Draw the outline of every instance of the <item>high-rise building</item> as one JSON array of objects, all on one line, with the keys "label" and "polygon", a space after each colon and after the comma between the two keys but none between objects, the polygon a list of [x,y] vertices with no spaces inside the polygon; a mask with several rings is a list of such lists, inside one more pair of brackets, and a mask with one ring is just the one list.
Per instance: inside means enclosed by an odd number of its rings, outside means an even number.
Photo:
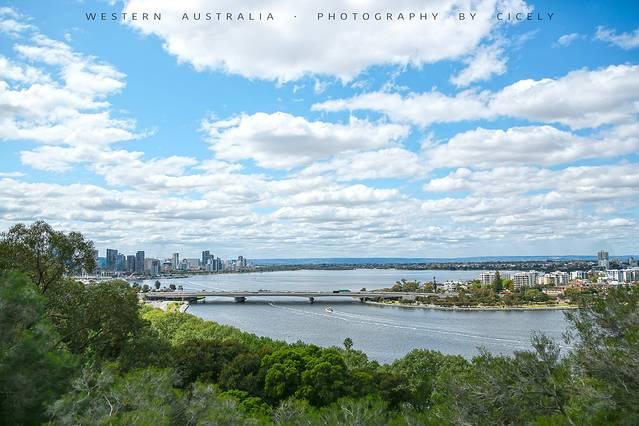
[{"label": "high-rise building", "polygon": [[527,272],[522,272],[516,273],[512,275],[513,284],[515,289],[518,289],[526,287],[532,287],[537,286],[538,272],[534,271]]},{"label": "high-rise building", "polygon": [[203,266],[207,264],[210,257],[211,257],[209,249],[204,251],[202,251],[201,261],[201,265]]},{"label": "high-rise building", "polygon": [[139,274],[143,274],[145,271],[145,252],[143,251],[137,251],[136,256],[135,267],[136,265],[135,272]]},{"label": "high-rise building", "polygon": [[172,258],[172,268],[175,270],[179,269],[180,262],[179,259],[179,253],[173,253]]},{"label": "high-rise building", "polygon": [[134,255],[128,255],[127,258],[126,272],[134,273],[136,270],[136,256]]},{"label": "high-rise building", "polygon": [[488,285],[492,284],[494,280],[496,275],[496,271],[491,271],[487,272],[482,272],[480,275],[480,280],[482,285]]},{"label": "high-rise building", "polygon": [[609,265],[609,255],[607,251],[599,251],[598,254],[598,265],[599,267],[604,269],[608,269]]},{"label": "high-rise building", "polygon": [[115,271],[116,269],[118,250],[114,249],[107,249],[106,252],[106,266],[107,270],[111,271]]},{"label": "high-rise building", "polygon": [[126,270],[126,256],[123,254],[119,254],[117,255],[116,266],[116,271],[120,272]]}]

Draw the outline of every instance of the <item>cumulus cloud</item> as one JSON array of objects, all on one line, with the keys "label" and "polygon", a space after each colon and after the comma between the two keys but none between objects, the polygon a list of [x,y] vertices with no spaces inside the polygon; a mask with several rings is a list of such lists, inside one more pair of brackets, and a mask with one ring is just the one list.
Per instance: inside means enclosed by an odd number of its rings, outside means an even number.
[{"label": "cumulus cloud", "polygon": [[288,169],[318,160],[325,159],[345,151],[360,151],[393,145],[408,135],[409,127],[401,125],[377,123],[351,118],[347,124],[341,124],[318,121],[310,121],[305,118],[281,112],[271,114],[259,113],[251,115],[243,115],[229,120],[205,121],[202,126],[208,133],[217,158],[225,160],[236,160],[253,159],[260,167],[279,169]]},{"label": "cumulus cloud", "polygon": [[456,134],[448,142],[428,148],[425,154],[431,167],[489,167],[518,164],[528,164],[551,165],[574,162],[581,159],[611,157],[634,153],[639,150],[639,136],[618,137],[618,131],[614,133],[604,132],[598,137],[583,137],[549,126],[528,126],[503,129],[489,129],[481,128]]},{"label": "cumulus cloud", "polygon": [[594,128],[607,124],[629,122],[639,111],[639,65],[612,65],[598,70],[584,69],[573,71],[560,78],[528,79],[518,81],[496,92],[463,91],[454,96],[448,96],[440,92],[412,93],[405,96],[379,92],[372,92],[350,98],[326,101],[312,106],[317,111],[370,110],[381,112],[398,121],[427,126],[433,123],[452,122],[502,117],[520,118],[535,122],[560,123],[575,129]]},{"label": "cumulus cloud", "polygon": [[598,26],[595,36],[595,39],[602,41],[621,48],[625,50],[633,49],[639,47],[639,28],[638,28],[631,32],[625,32],[618,34],[615,30],[602,26]]},{"label": "cumulus cloud", "polygon": [[[347,5],[337,0],[330,0],[319,3],[306,0],[276,0],[243,2],[241,7],[233,0],[218,1],[213,11],[206,0],[189,0],[180,2],[151,0],[127,0],[125,7],[126,12],[149,10],[162,12],[162,22],[129,21],[130,25],[145,34],[155,34],[164,41],[164,48],[181,62],[191,63],[197,70],[219,70],[253,78],[283,81],[295,80],[310,74],[327,75],[350,81],[368,67],[376,65],[421,65],[466,56],[501,24],[492,18],[496,10],[530,11],[530,7],[522,0],[449,0],[427,4],[418,0],[378,0],[364,4],[360,2]],[[270,21],[244,22],[239,29],[236,22],[182,21],[182,13],[223,11],[266,14],[271,11],[276,19]],[[377,12],[385,13],[439,13],[437,21],[366,21],[361,18],[366,11],[372,15]],[[317,21],[317,12],[330,13],[358,13],[359,18],[355,20],[330,22]],[[477,11],[477,16],[472,25],[460,25],[453,16],[457,11]]]},{"label": "cumulus cloud", "polygon": [[464,87],[476,82],[488,80],[494,75],[501,75],[505,73],[507,60],[504,52],[500,44],[496,43],[492,45],[479,47],[472,56],[465,60],[467,66],[456,75],[451,77],[451,82],[459,87]]}]

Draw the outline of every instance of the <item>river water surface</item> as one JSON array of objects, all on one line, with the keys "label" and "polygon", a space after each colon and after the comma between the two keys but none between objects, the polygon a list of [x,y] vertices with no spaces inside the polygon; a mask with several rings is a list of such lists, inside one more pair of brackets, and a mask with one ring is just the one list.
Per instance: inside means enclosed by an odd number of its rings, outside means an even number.
[{"label": "river water surface", "polygon": [[[355,348],[364,351],[371,358],[383,362],[390,362],[401,357],[414,348],[422,348],[471,357],[478,354],[478,348],[483,347],[494,353],[509,354],[516,350],[530,349],[530,332],[540,331],[560,342],[567,325],[562,311],[451,311],[362,304],[347,297],[342,298],[318,299],[313,305],[303,298],[263,298],[253,297],[241,304],[227,298],[207,298],[207,303],[191,305],[187,312],[202,318],[233,326],[245,331],[289,342],[302,341],[323,346],[341,345],[346,336],[353,340]],[[440,282],[450,279],[468,280],[478,277],[481,271],[438,271],[373,270],[361,269],[344,271],[319,271],[313,270],[198,276],[181,279],[161,280],[163,287],[171,284],[182,285],[185,290],[295,290],[330,291],[340,289],[358,290],[362,288],[373,289],[389,287],[398,279],[430,281],[435,277]],[[331,314],[324,309],[329,306],[334,310]]]}]

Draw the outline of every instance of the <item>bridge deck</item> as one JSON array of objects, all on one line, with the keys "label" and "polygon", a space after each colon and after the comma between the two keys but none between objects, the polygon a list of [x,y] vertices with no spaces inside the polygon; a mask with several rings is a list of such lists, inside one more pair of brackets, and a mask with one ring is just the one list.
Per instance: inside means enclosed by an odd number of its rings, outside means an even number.
[{"label": "bridge deck", "polygon": [[339,292],[338,293],[321,291],[207,291],[204,290],[200,291],[182,291],[160,292],[151,292],[143,293],[144,297],[150,299],[195,299],[203,297],[230,297],[235,298],[258,297],[290,297],[311,298],[334,297],[368,298],[389,298],[414,297],[419,296],[424,297],[428,296],[449,297],[454,294],[430,293],[396,292],[371,291]]}]

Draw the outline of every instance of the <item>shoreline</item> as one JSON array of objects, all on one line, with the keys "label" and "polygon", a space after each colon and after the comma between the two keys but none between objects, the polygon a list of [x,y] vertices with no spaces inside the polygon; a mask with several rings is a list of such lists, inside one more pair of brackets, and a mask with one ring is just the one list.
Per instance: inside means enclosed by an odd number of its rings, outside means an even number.
[{"label": "shoreline", "polygon": [[408,304],[392,303],[367,301],[363,303],[372,305],[418,309],[426,309],[452,311],[536,311],[559,310],[573,310],[579,308],[576,306],[523,306],[519,307],[515,306],[506,306],[502,307],[498,306],[469,307],[447,306],[441,306],[429,304]]}]

